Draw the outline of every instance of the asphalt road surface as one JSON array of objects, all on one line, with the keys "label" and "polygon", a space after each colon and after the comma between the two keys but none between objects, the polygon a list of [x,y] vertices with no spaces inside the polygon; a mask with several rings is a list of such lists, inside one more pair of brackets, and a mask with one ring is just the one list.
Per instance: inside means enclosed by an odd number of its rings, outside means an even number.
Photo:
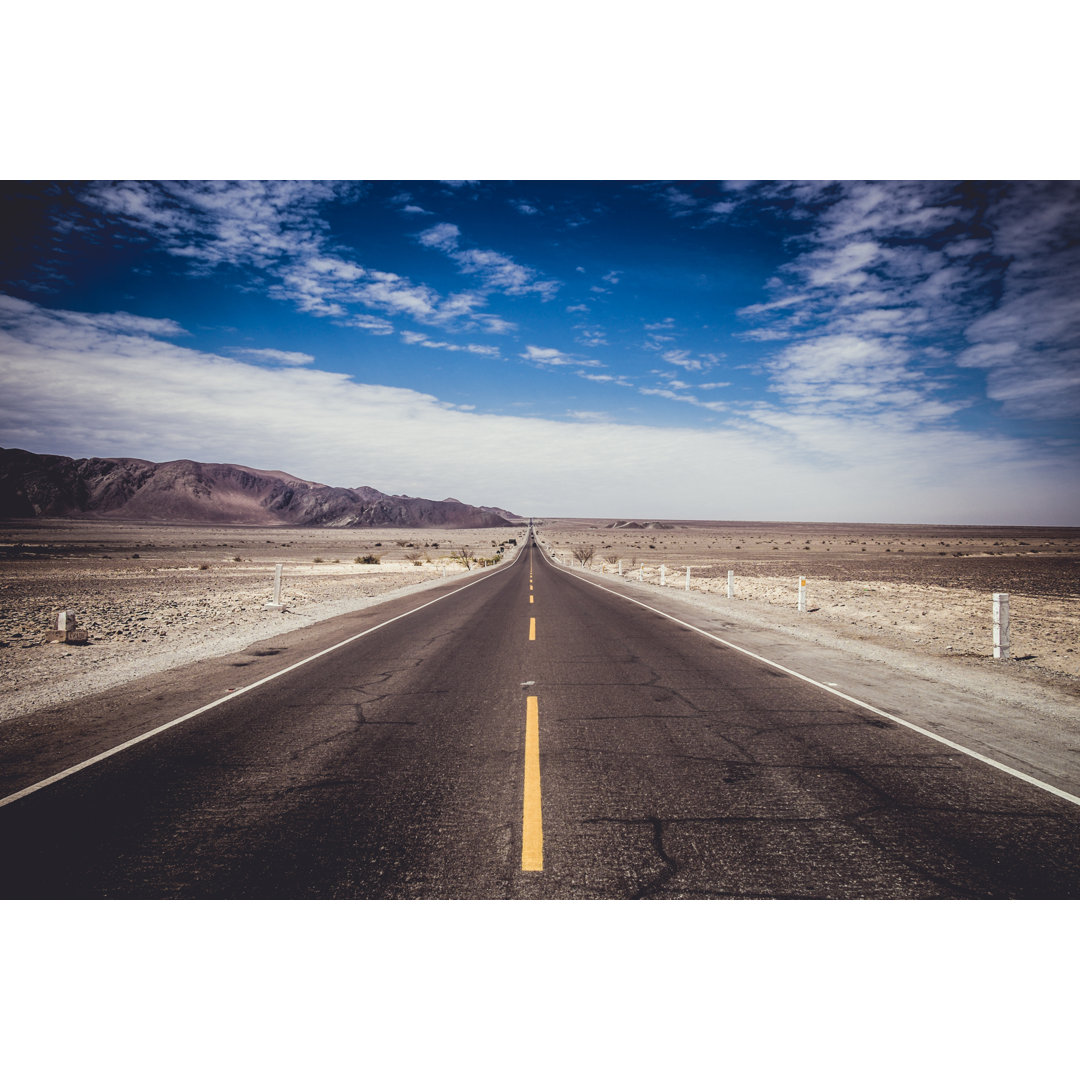
[{"label": "asphalt road surface", "polygon": [[[364,623],[323,623],[319,642],[297,637],[287,657],[277,648],[251,651],[230,662],[236,679],[286,672],[52,783],[0,805],[0,896],[7,898],[1075,898],[1080,896],[1080,808],[690,630],[553,566],[531,542],[510,566],[367,611]],[[158,677],[161,692],[132,701],[95,697],[92,717],[68,717],[64,745],[9,724],[0,747],[2,798],[145,732],[213,701],[212,679],[180,672]],[[328,632],[352,641],[325,652]]]}]

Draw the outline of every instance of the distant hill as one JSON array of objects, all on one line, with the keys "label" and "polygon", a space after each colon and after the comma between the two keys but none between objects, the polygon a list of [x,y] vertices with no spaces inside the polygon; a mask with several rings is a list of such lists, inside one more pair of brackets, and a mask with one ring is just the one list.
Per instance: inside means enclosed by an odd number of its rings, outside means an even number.
[{"label": "distant hill", "polygon": [[73,517],[118,520],[218,524],[319,526],[344,528],[390,526],[444,528],[506,527],[512,514],[465,504],[453,498],[439,501],[382,493],[371,487],[339,488],[302,480],[284,473],[228,464],[209,464],[186,460],[157,463],[135,458],[74,458],[36,454],[16,449],[0,449],[0,518]]}]

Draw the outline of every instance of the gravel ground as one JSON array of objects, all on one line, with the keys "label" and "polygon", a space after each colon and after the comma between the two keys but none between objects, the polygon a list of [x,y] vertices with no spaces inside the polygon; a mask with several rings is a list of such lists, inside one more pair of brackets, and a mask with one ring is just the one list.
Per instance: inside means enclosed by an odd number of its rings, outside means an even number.
[{"label": "gravel ground", "polygon": [[[0,534],[0,721],[210,656],[223,655],[292,628],[377,604],[390,596],[419,591],[467,571],[451,554],[463,546],[488,557],[514,554],[508,539],[521,540],[525,530],[456,531],[209,529],[63,522],[9,529]],[[71,610],[88,637],[87,645],[45,644],[44,637],[60,610]],[[283,562],[282,612],[264,608],[272,598],[275,564]],[[356,563],[364,557],[380,558],[379,564]]]}]

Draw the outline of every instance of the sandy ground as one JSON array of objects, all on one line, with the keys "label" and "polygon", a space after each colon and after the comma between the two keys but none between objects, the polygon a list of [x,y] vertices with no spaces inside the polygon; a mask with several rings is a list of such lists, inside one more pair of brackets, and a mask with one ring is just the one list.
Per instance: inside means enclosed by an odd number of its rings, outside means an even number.
[{"label": "sandy ground", "polygon": [[[465,546],[480,558],[511,557],[527,530],[338,530],[143,526],[84,522],[44,522],[0,529],[0,721],[206,657],[231,652],[289,629],[379,603],[391,594],[420,590],[467,571],[453,555]],[[89,637],[86,645],[44,644],[45,632],[55,626],[57,612],[70,609]],[[275,564],[282,563],[282,611],[266,610],[263,605],[272,600]],[[379,564],[356,562],[368,556],[379,558]]]},{"label": "sandy ground", "polygon": [[667,588],[685,592],[688,566],[691,593],[726,602],[728,570],[734,571],[734,602],[771,606],[778,612],[795,612],[800,578],[807,579],[807,611],[796,624],[839,640],[875,641],[923,655],[992,661],[992,594],[1009,593],[1011,644],[1009,666],[1050,685],[1080,690],[1080,529],[753,523],[682,523],[669,528],[610,528],[611,521],[549,520],[538,523],[539,533],[556,557],[575,562],[573,551],[593,546],[592,569],[602,572],[622,575],[659,586],[663,565]]},{"label": "sandy ground", "polygon": [[[82,522],[24,523],[0,530],[0,721],[201,658],[235,651],[285,630],[378,603],[390,594],[423,589],[465,569],[451,556],[464,545],[477,555],[510,557],[524,530],[340,530],[140,526]],[[684,523],[665,528],[611,529],[610,521],[550,520],[537,523],[542,541],[561,559],[583,545],[594,547],[593,569],[625,576],[658,586],[662,564],[668,589],[684,593],[688,565],[694,602],[759,620],[764,617],[791,634],[859,651],[878,646],[917,663],[919,657],[946,658],[959,678],[966,667],[992,665],[1030,687],[1066,692],[1080,702],[1080,530],[752,523]],[[1008,663],[992,660],[992,592],[1010,593],[1012,648]],[[72,610],[90,640],[86,646],[44,645],[44,636],[62,609]],[[277,562],[283,563],[283,612],[267,611]],[[795,613],[799,576],[808,580],[808,612]],[[727,570],[735,571],[734,601],[726,598]],[[364,556],[379,556],[379,564],[357,563]]]}]

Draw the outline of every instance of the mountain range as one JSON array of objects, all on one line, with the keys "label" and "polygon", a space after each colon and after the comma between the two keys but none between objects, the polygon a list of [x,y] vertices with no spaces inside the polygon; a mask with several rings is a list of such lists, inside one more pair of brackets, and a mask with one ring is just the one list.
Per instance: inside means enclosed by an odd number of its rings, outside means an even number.
[{"label": "mountain range", "polygon": [[505,527],[516,514],[494,507],[477,507],[449,498],[440,501],[383,493],[371,487],[343,488],[302,480],[283,472],[182,460],[159,463],[133,458],[74,458],[0,448],[0,518],[84,518],[196,524],[273,526],[470,528]]}]

